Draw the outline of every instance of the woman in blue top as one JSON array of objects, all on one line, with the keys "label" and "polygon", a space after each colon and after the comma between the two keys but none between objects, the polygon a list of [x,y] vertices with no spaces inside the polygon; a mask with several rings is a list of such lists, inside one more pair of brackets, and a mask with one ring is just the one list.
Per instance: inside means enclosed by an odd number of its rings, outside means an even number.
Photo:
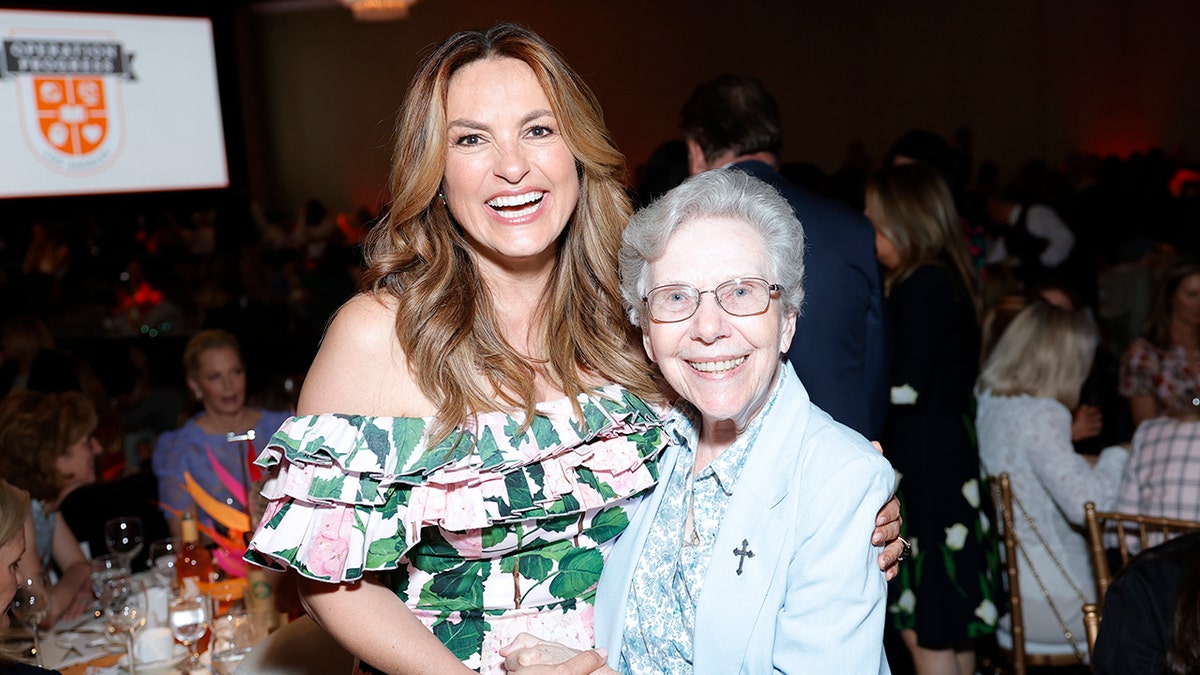
[{"label": "woman in blue top", "polygon": [[[257,447],[261,447],[290,415],[289,411],[270,411],[246,406],[246,375],[238,342],[232,334],[222,330],[205,330],[193,336],[185,346],[183,360],[188,388],[204,408],[177,430],[163,433],[159,438],[153,453],[152,466],[158,481],[159,496],[173,536],[180,537],[180,526],[172,511],[193,511],[195,504],[185,487],[184,473],[188,474],[212,497],[236,508],[243,508],[215,472],[209,454],[236,479],[241,480],[249,464],[245,444],[240,442],[231,443],[226,440],[227,433],[243,434],[254,429]],[[213,522],[206,514],[198,513],[199,522],[212,526]]]}]

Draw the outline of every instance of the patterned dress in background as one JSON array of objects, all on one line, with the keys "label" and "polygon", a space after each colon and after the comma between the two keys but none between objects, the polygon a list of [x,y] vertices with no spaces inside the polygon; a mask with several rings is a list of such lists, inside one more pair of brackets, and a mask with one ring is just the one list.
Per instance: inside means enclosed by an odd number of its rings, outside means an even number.
[{"label": "patterned dress in background", "polygon": [[1192,411],[1191,401],[1200,391],[1200,370],[1192,365],[1197,355],[1191,354],[1182,346],[1173,344],[1166,348],[1159,348],[1145,338],[1138,338],[1131,344],[1122,357],[1119,378],[1119,392],[1123,397],[1148,396],[1153,398],[1159,413],[1166,415]]},{"label": "patterned dress in background", "polygon": [[[522,430],[523,414],[485,413],[442,440],[428,437],[434,418],[372,417],[334,414],[291,418],[277,433],[258,460],[264,466],[280,465],[279,476],[263,492],[271,500],[246,559],[272,567],[292,567],[307,578],[335,582],[357,582],[365,572],[378,572],[424,624],[467,666],[485,673],[504,673],[498,650],[523,630],[582,649],[593,645],[592,606],[604,559],[614,539],[629,525],[629,511],[658,478],[656,459],[666,444],[659,413],[625,389],[612,385],[578,398],[584,420],[575,416],[569,398],[542,403],[529,428]],[[359,672],[376,672],[366,663],[358,664]]]},{"label": "patterned dress in background", "polygon": [[893,286],[886,303],[893,345],[891,360],[891,401],[883,441],[884,453],[901,476],[898,492],[902,511],[902,535],[912,543],[913,559],[901,565],[898,576],[889,584],[889,610],[895,630],[915,629],[921,647],[947,650],[969,639],[993,634],[1004,605],[1000,590],[997,540],[988,490],[982,479],[974,431],[974,383],[978,373],[979,331],[970,300],[948,265],[927,264]]}]

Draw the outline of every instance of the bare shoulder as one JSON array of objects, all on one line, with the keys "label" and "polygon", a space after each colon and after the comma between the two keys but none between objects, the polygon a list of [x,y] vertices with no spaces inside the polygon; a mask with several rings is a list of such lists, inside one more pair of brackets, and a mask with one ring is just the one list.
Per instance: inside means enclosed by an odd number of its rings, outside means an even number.
[{"label": "bare shoulder", "polygon": [[298,406],[298,413],[302,415],[334,412],[373,415],[425,415],[431,411],[431,405],[420,394],[408,371],[407,362],[395,336],[396,301],[389,296],[358,294],[340,308],[328,328],[304,384]]}]

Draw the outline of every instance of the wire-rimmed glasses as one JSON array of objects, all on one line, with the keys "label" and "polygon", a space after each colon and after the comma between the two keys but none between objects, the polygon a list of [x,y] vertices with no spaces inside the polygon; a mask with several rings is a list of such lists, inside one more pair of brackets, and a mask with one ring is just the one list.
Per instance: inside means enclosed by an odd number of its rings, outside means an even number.
[{"label": "wire-rimmed glasses", "polygon": [[732,316],[750,316],[760,314],[767,310],[773,293],[783,291],[781,286],[757,277],[734,278],[720,284],[714,289],[702,291],[684,284],[670,284],[656,287],[648,292],[642,299],[652,320],[658,323],[672,323],[686,320],[695,314],[704,294],[712,293],[719,307]]}]

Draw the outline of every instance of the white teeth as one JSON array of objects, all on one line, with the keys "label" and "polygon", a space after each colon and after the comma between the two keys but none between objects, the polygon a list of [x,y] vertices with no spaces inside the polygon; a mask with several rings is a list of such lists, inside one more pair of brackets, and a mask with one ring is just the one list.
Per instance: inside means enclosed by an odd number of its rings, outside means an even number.
[{"label": "white teeth", "polygon": [[712,362],[688,362],[691,367],[702,372],[714,373],[715,372],[721,372],[735,368],[745,361],[747,357],[742,356],[738,358]]},{"label": "white teeth", "polygon": [[534,191],[516,195],[500,196],[488,201],[487,204],[494,208],[514,207],[540,201],[545,193],[540,191]]}]

